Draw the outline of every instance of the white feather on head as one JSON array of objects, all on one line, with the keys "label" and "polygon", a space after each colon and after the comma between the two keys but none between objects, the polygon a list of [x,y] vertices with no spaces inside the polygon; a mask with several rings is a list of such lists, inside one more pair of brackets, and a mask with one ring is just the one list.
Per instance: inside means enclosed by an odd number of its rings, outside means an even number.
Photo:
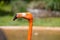
[{"label": "white feather on head", "polygon": [[21,13],[23,17],[26,16],[26,13]]},{"label": "white feather on head", "polygon": [[26,16],[26,13],[15,13],[17,14],[22,16],[22,17]]}]

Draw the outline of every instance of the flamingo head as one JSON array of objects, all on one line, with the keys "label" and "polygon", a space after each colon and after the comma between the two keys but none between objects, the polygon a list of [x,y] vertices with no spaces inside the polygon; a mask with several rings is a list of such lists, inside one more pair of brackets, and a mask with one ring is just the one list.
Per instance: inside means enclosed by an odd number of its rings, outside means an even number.
[{"label": "flamingo head", "polygon": [[33,18],[31,13],[18,13],[14,16],[13,21],[14,21],[18,18],[24,18],[28,20],[32,20]]},{"label": "flamingo head", "polygon": [[14,21],[18,18],[22,18],[23,16],[23,19],[26,15],[26,13],[18,13],[14,16],[13,21]]}]

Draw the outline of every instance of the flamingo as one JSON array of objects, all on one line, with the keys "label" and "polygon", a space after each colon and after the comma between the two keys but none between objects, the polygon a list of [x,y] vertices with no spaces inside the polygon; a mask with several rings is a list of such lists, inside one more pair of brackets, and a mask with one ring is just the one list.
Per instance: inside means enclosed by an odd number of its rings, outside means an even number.
[{"label": "flamingo", "polygon": [[13,21],[15,21],[15,19],[20,18],[24,18],[28,20],[29,22],[29,27],[28,32],[28,36],[27,40],[31,40],[32,36],[32,31],[33,21],[33,17],[31,13],[30,12],[27,12],[23,13],[16,13],[15,17],[14,17]]}]

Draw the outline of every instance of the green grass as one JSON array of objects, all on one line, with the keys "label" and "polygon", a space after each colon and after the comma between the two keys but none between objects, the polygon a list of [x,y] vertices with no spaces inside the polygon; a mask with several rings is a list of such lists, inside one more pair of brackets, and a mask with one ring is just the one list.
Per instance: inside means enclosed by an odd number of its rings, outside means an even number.
[{"label": "green grass", "polygon": [[55,18],[57,17],[53,18],[47,18],[35,19],[34,21],[34,25],[39,26],[60,26],[60,18]]},{"label": "green grass", "polygon": [[23,19],[19,20],[13,21],[13,17],[11,16],[3,16],[5,17],[0,17],[0,26],[18,26],[23,25],[21,26],[26,25],[28,25],[28,21],[26,20],[21,20]]},{"label": "green grass", "polygon": [[[0,26],[28,26],[29,23],[28,22],[26,19],[19,19],[21,20],[17,19],[16,21],[13,21],[13,16],[2,16],[4,17],[0,17]],[[57,17],[53,18],[46,18],[34,19],[33,21],[33,25],[36,26],[60,26],[60,18],[55,18]]]}]

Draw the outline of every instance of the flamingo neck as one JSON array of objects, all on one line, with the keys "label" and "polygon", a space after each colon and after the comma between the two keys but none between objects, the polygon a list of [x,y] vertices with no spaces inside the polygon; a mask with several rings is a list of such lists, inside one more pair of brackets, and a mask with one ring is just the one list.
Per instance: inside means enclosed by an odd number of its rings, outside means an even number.
[{"label": "flamingo neck", "polygon": [[33,25],[33,21],[31,19],[29,22],[29,27],[32,27]]},{"label": "flamingo neck", "polygon": [[31,40],[32,36],[32,31],[33,21],[31,20],[30,19],[29,24],[28,35],[28,40]]}]

